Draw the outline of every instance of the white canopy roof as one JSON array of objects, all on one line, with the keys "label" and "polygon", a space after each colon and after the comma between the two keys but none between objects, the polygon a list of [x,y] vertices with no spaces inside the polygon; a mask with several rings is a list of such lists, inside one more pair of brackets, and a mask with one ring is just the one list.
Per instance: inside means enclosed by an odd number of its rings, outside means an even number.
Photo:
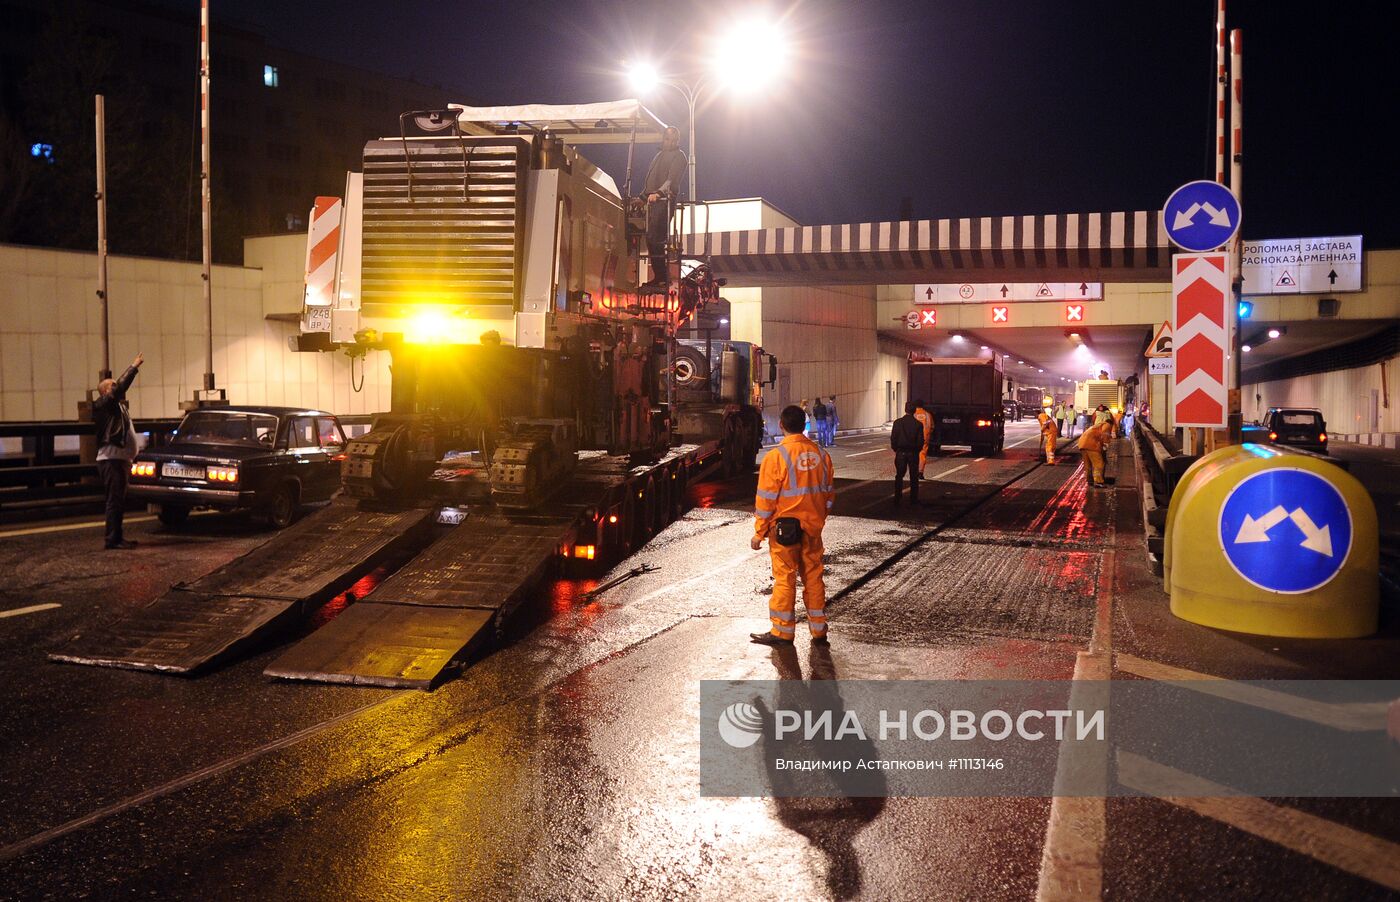
[{"label": "white canopy roof", "polygon": [[458,121],[463,131],[469,134],[490,135],[514,134],[522,127],[547,130],[567,143],[576,144],[601,143],[626,143],[632,139],[634,127],[638,143],[658,143],[666,126],[636,98],[593,103],[553,105],[545,104],[529,104],[513,106],[469,107],[451,103],[448,108],[458,110]]}]

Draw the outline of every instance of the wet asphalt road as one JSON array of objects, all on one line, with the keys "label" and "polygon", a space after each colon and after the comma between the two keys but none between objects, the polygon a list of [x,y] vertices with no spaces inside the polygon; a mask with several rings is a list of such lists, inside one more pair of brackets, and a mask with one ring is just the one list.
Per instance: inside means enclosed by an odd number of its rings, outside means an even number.
[{"label": "wet asphalt road", "polygon": [[[433,694],[272,682],[261,674],[280,646],[195,680],[46,663],[43,654],[80,629],[143,605],[174,581],[199,575],[269,537],[235,518],[198,517],[185,534],[169,535],[147,520],[129,530],[144,545],[129,554],[102,554],[95,529],[0,538],[0,611],[52,602],[62,606],[2,620],[0,748],[0,898],[151,897],[362,899],[517,898],[1034,899],[1053,806],[1048,799],[771,800],[701,798],[697,784],[699,679],[1066,679],[1109,611],[1116,649],[1217,675],[1252,676],[1346,658],[1347,648],[1292,653],[1173,621],[1146,567],[1131,478],[1111,492],[1090,492],[1073,461],[1049,469],[1034,462],[1030,423],[1009,429],[1007,453],[983,460],[961,451],[930,461],[922,508],[896,507],[888,497],[892,458],[883,435],[844,440],[838,448],[839,500],[826,534],[833,645],[824,653],[800,638],[795,652],[774,652],[744,641],[766,624],[767,560],[747,547],[753,478],[697,488],[698,507],[628,560],[660,567],[588,601],[579,594],[599,581],[559,581],[543,591],[512,630],[513,636]],[[1158,800],[1109,800],[1098,855],[1106,898],[1384,898],[1365,860],[1349,872],[1220,820]],[[1386,803],[1295,805],[1398,843],[1396,809]],[[1395,644],[1382,636],[1368,653],[1383,657]]]}]

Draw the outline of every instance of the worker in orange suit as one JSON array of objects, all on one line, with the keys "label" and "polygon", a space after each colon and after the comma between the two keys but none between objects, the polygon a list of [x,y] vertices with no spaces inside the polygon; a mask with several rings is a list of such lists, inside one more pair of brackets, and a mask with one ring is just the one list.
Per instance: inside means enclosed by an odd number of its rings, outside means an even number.
[{"label": "worker in orange suit", "polygon": [[1038,415],[1038,419],[1042,436],[1045,463],[1052,465],[1055,463],[1055,456],[1056,444],[1059,434],[1056,421],[1043,409]]},{"label": "worker in orange suit", "polygon": [[782,410],[779,420],[784,435],[781,443],[766,454],[760,466],[755,504],[755,528],[750,547],[759,550],[765,537],[768,541],[775,587],[769,603],[770,631],[751,634],[751,642],[778,647],[790,647],[794,641],[796,585],[799,572],[803,583],[803,599],[813,643],[827,645],[822,531],[834,499],[833,468],[829,454],[803,434],[807,414],[799,406],[791,405]]},{"label": "worker in orange suit", "polygon": [[1091,487],[1106,487],[1104,480],[1105,452],[1110,442],[1110,433],[1113,427],[1111,419],[1089,427],[1081,434],[1078,444],[1083,456],[1087,478]]},{"label": "worker in orange suit", "polygon": [[915,400],[916,409],[914,416],[922,424],[924,432],[924,443],[919,455],[919,475],[920,479],[924,478],[924,472],[934,426],[934,418],[923,400]]}]

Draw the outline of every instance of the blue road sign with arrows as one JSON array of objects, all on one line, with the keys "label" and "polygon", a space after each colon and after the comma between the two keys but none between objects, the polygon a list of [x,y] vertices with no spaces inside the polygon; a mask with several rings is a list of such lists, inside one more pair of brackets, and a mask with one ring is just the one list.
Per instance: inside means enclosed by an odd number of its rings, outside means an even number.
[{"label": "blue road sign with arrows", "polygon": [[1337,575],[1348,556],[1352,542],[1352,517],[1342,494],[1321,475],[1294,467],[1259,471],[1240,482],[1227,497],[1220,512],[1219,537],[1228,561],[1245,580],[1270,592],[1294,594],[1316,590]]},{"label": "blue road sign with arrows", "polygon": [[1163,224],[1171,241],[1184,250],[1194,252],[1210,251],[1224,246],[1237,234],[1240,225],[1241,213],[1240,205],[1228,188],[1214,181],[1198,180],[1182,185],[1170,195],[1163,208]]}]

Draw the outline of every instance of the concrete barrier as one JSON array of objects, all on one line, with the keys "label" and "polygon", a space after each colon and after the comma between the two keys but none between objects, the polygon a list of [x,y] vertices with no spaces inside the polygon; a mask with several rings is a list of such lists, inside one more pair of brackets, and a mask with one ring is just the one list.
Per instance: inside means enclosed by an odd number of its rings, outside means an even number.
[{"label": "concrete barrier", "polygon": [[1377,627],[1379,600],[1379,556],[1377,520],[1373,502],[1357,480],[1328,461],[1276,447],[1248,444],[1220,449],[1200,459],[1180,479],[1168,509],[1163,560],[1164,583],[1175,616],[1202,625],[1260,635],[1311,638],[1343,638],[1370,635]]}]

